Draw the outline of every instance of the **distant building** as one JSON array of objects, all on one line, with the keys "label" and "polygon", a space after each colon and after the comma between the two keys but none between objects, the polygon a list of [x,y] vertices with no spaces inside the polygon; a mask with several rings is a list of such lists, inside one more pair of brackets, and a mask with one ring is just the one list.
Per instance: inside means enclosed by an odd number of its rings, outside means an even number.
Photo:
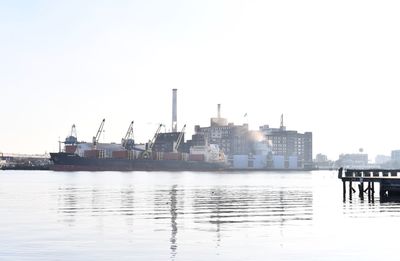
[{"label": "distant building", "polygon": [[368,154],[362,153],[356,153],[352,154],[343,154],[339,155],[339,159],[337,163],[338,167],[342,167],[349,168],[349,167],[356,168],[361,168],[368,167]]},{"label": "distant building", "polygon": [[218,105],[218,117],[210,119],[210,127],[201,127],[198,125],[195,126],[195,133],[192,137],[192,140],[187,142],[191,145],[196,145],[200,146],[206,144],[218,144],[223,151],[226,155],[242,154],[246,154],[246,155],[250,153],[250,148],[249,133],[248,124],[239,125],[235,125],[232,123],[228,123],[227,119],[221,117],[220,112],[220,105]]},{"label": "distant building", "polygon": [[257,131],[249,131],[248,124],[236,125],[232,123],[228,123],[227,119],[221,117],[220,112],[220,106],[218,106],[218,117],[210,119],[210,127],[205,127],[195,126],[195,133],[187,143],[190,146],[201,146],[207,144],[217,144],[228,157],[228,161],[233,167],[246,169],[251,168],[298,169],[309,168],[313,168],[312,147],[312,132],[299,133],[298,131],[286,130],[282,123],[280,128],[271,128],[267,125],[261,126]]},{"label": "distant building", "polygon": [[391,152],[391,156],[382,155],[378,155],[375,160],[376,164],[379,164],[381,168],[400,168],[400,150],[394,150],[392,151]]},{"label": "distant building", "polygon": [[400,168],[400,150],[394,150],[392,151],[391,152],[391,159],[389,163],[385,164],[385,167],[394,168]]},{"label": "distant building", "polygon": [[316,168],[321,169],[330,169],[334,168],[334,162],[328,159],[328,157],[326,155],[322,154],[318,153],[320,154],[317,154],[315,160],[314,159],[315,166]]},{"label": "distant building", "polygon": [[319,153],[319,154],[316,155],[315,163],[316,161],[316,163],[320,163],[327,162],[328,161],[328,157],[325,155]]},{"label": "distant building", "polygon": [[391,156],[383,155],[377,155],[375,158],[375,163],[378,164],[383,164],[387,163],[391,161]]},{"label": "distant building", "polygon": [[312,147],[312,132],[299,133],[299,132],[291,130],[286,130],[286,128],[283,124],[283,119],[282,119],[280,128],[270,128],[269,125],[260,126],[259,130],[263,133],[271,145],[272,153],[275,156],[283,156],[284,166],[285,168],[289,168],[290,162],[294,162],[297,157],[297,168],[309,168],[313,166]]},{"label": "distant building", "polygon": [[233,157],[229,157],[229,162],[234,168],[241,169],[263,169],[272,167],[272,156],[271,147],[268,142],[260,131],[249,131],[247,135],[246,144],[247,142],[248,154],[234,154]]},{"label": "distant building", "polygon": [[[240,125],[235,125],[232,123],[225,125],[219,125],[215,122],[212,122],[210,127],[201,127],[198,125],[195,126],[195,134],[192,138],[193,143],[196,141],[200,143],[216,144],[223,150],[226,155],[243,154],[249,154],[248,129],[248,124]],[[200,145],[202,144],[195,144]]]},{"label": "distant building", "polygon": [[391,160],[394,161],[400,161],[400,150],[395,150],[391,151]]}]

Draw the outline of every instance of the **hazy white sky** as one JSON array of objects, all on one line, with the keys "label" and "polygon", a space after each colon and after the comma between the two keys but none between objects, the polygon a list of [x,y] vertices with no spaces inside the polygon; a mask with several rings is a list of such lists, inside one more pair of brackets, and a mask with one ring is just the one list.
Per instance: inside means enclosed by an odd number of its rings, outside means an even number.
[{"label": "hazy white sky", "polygon": [[376,154],[390,154],[391,149],[400,149],[399,95],[397,90],[400,85],[400,1],[330,1],[216,1],[48,1],[0,1],[0,69],[1,111],[0,152],[42,153],[57,150],[57,138],[65,139],[73,122],[77,125],[78,139],[89,141],[96,132],[102,118],[106,118],[104,141],[119,141],[125,133],[131,120],[135,120],[135,139],[144,142],[152,137],[159,122],[171,125],[171,88],[178,88],[178,127],[188,123],[187,138],[191,135],[195,124],[208,125],[210,116],[216,116],[216,103],[222,103],[222,115],[237,124],[242,124],[246,112],[251,129],[256,129],[265,123],[278,128],[280,115],[284,112],[286,128],[301,131],[312,131],[314,136],[314,154],[323,153],[335,160],[340,153],[354,153],[361,147],[372,157]]}]

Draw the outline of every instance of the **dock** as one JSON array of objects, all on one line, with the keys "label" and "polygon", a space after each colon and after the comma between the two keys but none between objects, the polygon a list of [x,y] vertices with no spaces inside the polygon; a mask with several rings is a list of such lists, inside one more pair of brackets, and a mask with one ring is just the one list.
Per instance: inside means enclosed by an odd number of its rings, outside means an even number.
[{"label": "dock", "polygon": [[[400,169],[346,169],[340,168],[338,171],[338,178],[342,180],[343,186],[343,200],[346,201],[346,187],[348,187],[348,191],[349,199],[352,200],[352,195],[358,191],[358,195],[361,200],[364,200],[364,196],[367,197],[369,202],[373,202],[375,193],[375,185],[379,186],[379,196],[381,201],[385,201],[393,199],[400,200]],[[355,183],[358,190],[353,188],[353,183]]]}]

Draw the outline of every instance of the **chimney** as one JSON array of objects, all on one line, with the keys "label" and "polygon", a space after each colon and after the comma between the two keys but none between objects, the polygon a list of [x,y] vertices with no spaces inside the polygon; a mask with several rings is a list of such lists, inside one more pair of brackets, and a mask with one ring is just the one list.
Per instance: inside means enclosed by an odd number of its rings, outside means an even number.
[{"label": "chimney", "polygon": [[218,115],[217,113],[218,118],[221,118],[221,104],[218,104]]},{"label": "chimney", "polygon": [[177,89],[172,89],[173,93],[172,100],[172,132],[177,132]]}]

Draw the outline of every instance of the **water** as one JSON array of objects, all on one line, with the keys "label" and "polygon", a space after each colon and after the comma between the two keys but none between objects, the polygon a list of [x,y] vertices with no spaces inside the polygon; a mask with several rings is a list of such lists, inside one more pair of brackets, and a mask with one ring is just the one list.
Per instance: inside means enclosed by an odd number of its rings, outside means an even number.
[{"label": "water", "polygon": [[341,182],[337,178],[337,172],[282,172],[226,173],[112,172],[92,173],[88,172],[2,171],[0,175],[0,260],[356,260],[373,260],[397,257],[399,243],[396,236],[400,233],[400,203],[381,203],[377,196],[374,203],[359,200],[355,194],[352,202],[343,202]]}]

